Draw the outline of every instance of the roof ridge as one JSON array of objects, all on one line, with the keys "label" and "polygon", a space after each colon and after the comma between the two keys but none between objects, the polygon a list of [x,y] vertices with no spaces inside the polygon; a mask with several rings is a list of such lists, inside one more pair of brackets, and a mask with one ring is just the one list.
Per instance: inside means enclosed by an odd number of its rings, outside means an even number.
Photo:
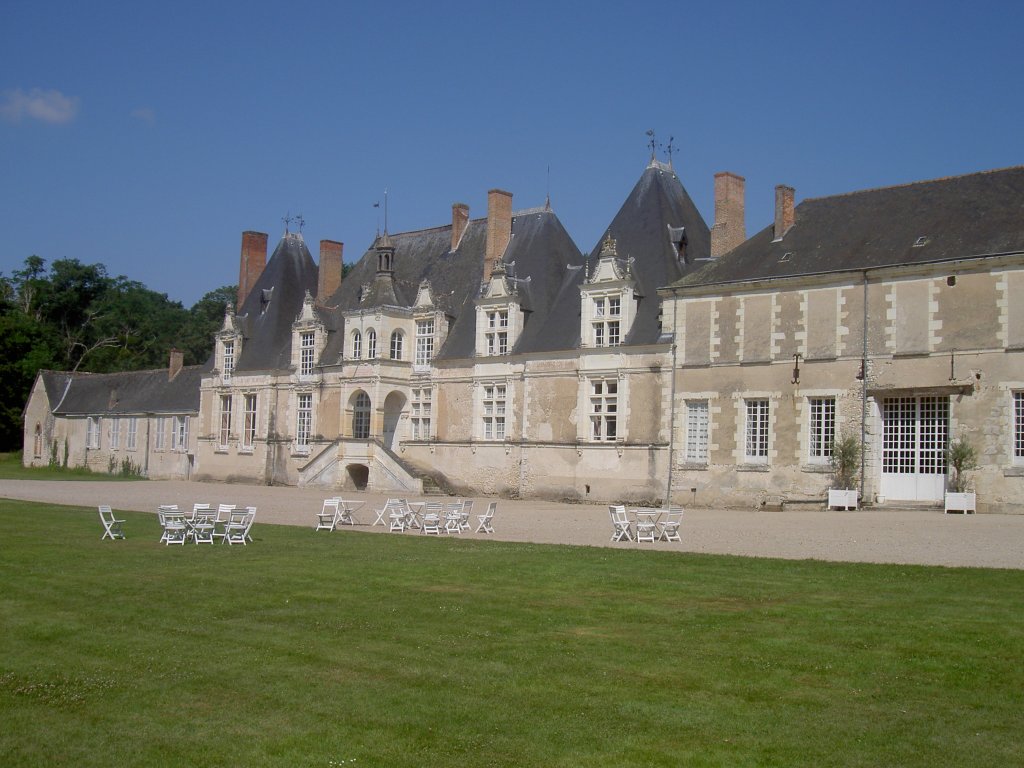
[{"label": "roof ridge", "polygon": [[970,177],[1000,173],[1017,170],[1024,170],[1024,165],[1018,165],[1000,168],[946,176],[891,185],[874,187],[828,195],[804,198],[802,202],[823,200],[846,197],[875,192],[907,188],[920,185],[951,181]]}]

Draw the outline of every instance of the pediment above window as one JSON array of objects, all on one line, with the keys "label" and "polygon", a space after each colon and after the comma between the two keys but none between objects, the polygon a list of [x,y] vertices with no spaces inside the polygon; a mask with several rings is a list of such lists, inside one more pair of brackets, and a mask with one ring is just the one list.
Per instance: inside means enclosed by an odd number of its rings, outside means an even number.
[{"label": "pediment above window", "polygon": [[428,280],[422,280],[419,286],[414,304],[415,309],[434,308],[434,301]]}]

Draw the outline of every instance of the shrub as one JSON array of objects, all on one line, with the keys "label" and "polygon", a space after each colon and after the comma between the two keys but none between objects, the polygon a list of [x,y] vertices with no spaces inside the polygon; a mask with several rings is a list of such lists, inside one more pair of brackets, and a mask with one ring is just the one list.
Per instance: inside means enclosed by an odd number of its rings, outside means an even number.
[{"label": "shrub", "polygon": [[858,474],[860,467],[860,444],[858,439],[852,435],[843,435],[838,440],[834,440],[832,446],[831,464],[833,473],[833,486],[836,490],[843,489],[852,489],[856,486]]},{"label": "shrub", "polygon": [[978,467],[977,453],[973,445],[965,437],[958,437],[950,442],[946,451],[946,459],[948,467],[952,469],[949,481],[951,490],[960,493],[969,491],[969,480],[967,473]]}]

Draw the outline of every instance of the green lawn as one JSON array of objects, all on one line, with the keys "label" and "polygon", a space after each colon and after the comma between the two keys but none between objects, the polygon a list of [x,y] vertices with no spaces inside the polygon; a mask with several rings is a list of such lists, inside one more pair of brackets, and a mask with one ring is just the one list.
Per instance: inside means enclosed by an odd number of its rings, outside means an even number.
[{"label": "green lawn", "polygon": [[1024,727],[1024,572],[819,563],[344,532],[256,525],[250,547],[163,547],[154,516],[126,512],[128,540],[102,543],[96,510],[0,501],[0,765],[297,766],[996,766],[1021,764]]},{"label": "green lawn", "polygon": [[0,453],[0,479],[70,480],[97,480],[101,481],[132,480],[146,479],[136,475],[112,474],[100,472],[94,472],[84,467],[64,467],[60,466],[26,467],[22,466],[22,452],[12,452],[8,453]]}]

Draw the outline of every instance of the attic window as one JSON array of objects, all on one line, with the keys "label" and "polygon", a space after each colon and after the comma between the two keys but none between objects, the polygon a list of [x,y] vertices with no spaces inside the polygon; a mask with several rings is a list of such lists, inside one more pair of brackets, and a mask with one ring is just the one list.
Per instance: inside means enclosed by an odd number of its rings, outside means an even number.
[{"label": "attic window", "polygon": [[260,310],[260,315],[264,314],[269,306],[272,296],[273,288],[269,289],[264,289],[261,291]]},{"label": "attic window", "polygon": [[781,258],[780,257],[779,262],[786,262],[790,261],[791,257],[793,256],[793,252],[785,252]]},{"label": "attic window", "polygon": [[912,247],[922,247],[930,242],[930,238],[927,236],[921,236],[916,239]]}]

